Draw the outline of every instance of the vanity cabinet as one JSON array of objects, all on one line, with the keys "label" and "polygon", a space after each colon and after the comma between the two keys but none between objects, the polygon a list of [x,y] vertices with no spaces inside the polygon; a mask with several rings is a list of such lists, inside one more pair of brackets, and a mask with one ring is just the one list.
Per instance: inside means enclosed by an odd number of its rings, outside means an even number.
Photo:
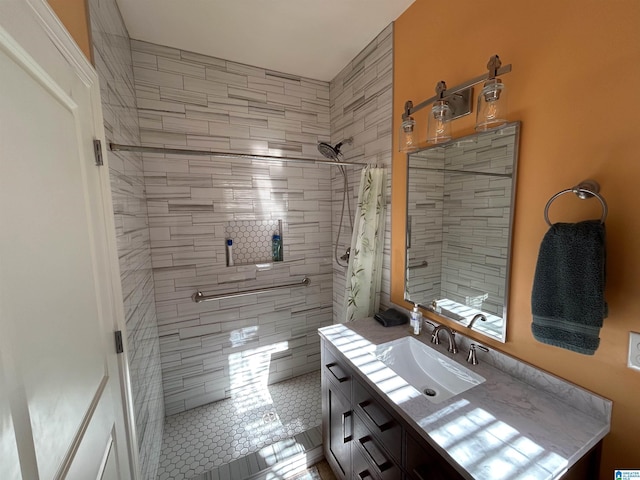
[{"label": "vanity cabinet", "polygon": [[322,376],[323,440],[325,457],[337,476],[344,480],[395,480],[410,479],[423,480],[456,479],[463,478],[422,439],[416,438],[398,416],[390,411],[379,396],[356,377],[352,371],[323,339],[322,346]]},{"label": "vanity cabinet", "polygon": [[[362,381],[357,373],[351,369],[332,345],[322,339],[321,359],[322,365],[321,383],[322,387],[323,429],[324,455],[336,475],[342,480],[454,480],[472,477],[460,473],[428,442],[411,426],[396,413],[381,396]],[[599,442],[560,478],[564,480],[598,479],[601,442]]]}]

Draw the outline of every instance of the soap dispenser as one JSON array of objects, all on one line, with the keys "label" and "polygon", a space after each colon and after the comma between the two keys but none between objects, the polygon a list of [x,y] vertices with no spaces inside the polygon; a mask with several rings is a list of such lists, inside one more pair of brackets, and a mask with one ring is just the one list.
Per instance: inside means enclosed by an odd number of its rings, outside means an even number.
[{"label": "soap dispenser", "polygon": [[411,328],[411,332],[415,335],[419,335],[421,332],[423,320],[422,314],[420,310],[418,304],[414,304],[413,310],[411,314],[410,324]]}]

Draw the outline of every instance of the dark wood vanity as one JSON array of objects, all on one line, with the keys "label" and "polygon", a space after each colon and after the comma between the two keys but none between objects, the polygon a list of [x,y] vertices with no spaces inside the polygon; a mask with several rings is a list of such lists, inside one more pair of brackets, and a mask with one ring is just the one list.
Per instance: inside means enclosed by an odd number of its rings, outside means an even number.
[{"label": "dark wood vanity", "polygon": [[353,370],[346,365],[340,354],[323,341],[322,352],[322,382],[323,440],[325,457],[338,477],[342,479],[362,480],[367,479],[393,480],[405,478],[426,479],[456,479],[471,478],[460,474],[429,445],[385,405],[385,401],[362,381]]},{"label": "dark wood vanity", "polygon": [[[369,386],[358,371],[350,366],[342,354],[322,338],[321,360],[322,364],[321,380],[323,420],[322,420],[324,455],[337,477],[343,480],[394,480],[409,479],[424,480],[469,479],[474,478],[452,460],[445,452],[437,450],[417,429],[395,412],[389,401]],[[600,442],[593,449],[560,478],[564,480],[583,479],[597,479],[599,470]]]}]

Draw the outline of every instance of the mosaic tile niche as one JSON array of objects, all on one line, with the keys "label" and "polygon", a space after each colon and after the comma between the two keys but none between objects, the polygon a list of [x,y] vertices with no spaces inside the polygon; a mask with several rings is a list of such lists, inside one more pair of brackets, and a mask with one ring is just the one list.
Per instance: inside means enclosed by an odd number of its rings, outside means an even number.
[{"label": "mosaic tile niche", "polygon": [[[282,245],[283,236],[281,221],[263,220],[250,220],[242,221],[230,221],[225,227],[226,239],[231,239],[233,242],[233,264],[237,265],[264,264],[274,261],[272,248],[273,244],[273,235],[280,235]],[[229,259],[227,259],[227,265],[229,265]]]}]

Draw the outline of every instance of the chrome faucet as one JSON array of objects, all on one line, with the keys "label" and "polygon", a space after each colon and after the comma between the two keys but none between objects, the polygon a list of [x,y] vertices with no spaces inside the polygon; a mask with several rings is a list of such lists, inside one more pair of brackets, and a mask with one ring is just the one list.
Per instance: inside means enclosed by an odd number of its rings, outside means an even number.
[{"label": "chrome faucet", "polygon": [[458,349],[455,340],[455,332],[447,326],[441,324],[435,327],[433,331],[431,339],[431,343],[435,344],[439,344],[440,342],[438,335],[441,330],[447,332],[448,336],[449,345],[448,346],[448,351],[454,354],[458,352]]},{"label": "chrome faucet", "polygon": [[486,321],[487,320],[484,314],[480,313],[475,315],[467,326],[467,328],[472,328],[472,327],[476,320]]},{"label": "chrome faucet", "polygon": [[469,353],[467,358],[467,362],[472,364],[473,365],[477,365],[478,363],[476,353],[476,348],[478,348],[486,352],[490,352],[487,348],[477,344],[471,343]]}]

